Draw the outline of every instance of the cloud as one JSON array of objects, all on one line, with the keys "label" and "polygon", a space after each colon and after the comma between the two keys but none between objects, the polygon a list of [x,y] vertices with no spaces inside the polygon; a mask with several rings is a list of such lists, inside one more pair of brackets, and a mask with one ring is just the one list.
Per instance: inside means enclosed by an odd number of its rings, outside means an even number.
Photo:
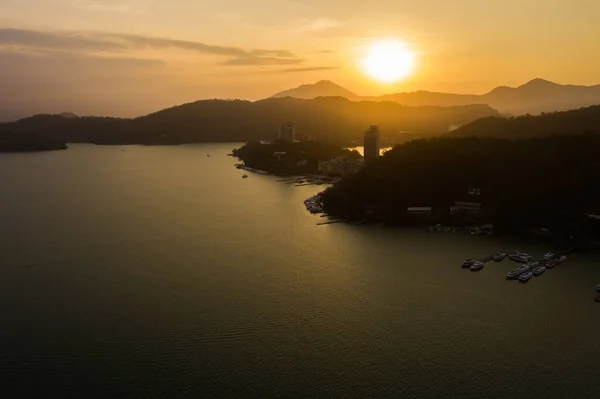
[{"label": "cloud", "polygon": [[92,32],[45,32],[9,28],[0,30],[0,46],[5,45],[21,46],[32,49],[51,51],[68,51],[81,53],[99,51],[111,51],[118,52],[138,50],[142,48],[163,49],[173,48],[205,54],[221,56],[229,58],[222,62],[223,65],[292,65],[301,63],[305,61],[287,50],[244,49],[236,47],[214,45],[198,42],[127,34]]},{"label": "cloud", "polygon": [[92,4],[83,5],[78,8],[86,10],[93,11],[110,12],[123,13],[130,12],[132,9],[130,5],[124,4],[113,4],[115,5],[100,3],[90,3]]},{"label": "cloud", "polygon": [[336,70],[341,68],[339,67],[334,67],[323,66],[319,67],[315,67],[297,68],[292,68],[283,70],[282,72],[290,73],[293,72],[308,72],[319,71]]},{"label": "cloud", "polygon": [[327,30],[332,28],[336,28],[342,26],[341,22],[334,20],[330,18],[318,18],[306,26],[306,29],[314,31],[318,31]]}]

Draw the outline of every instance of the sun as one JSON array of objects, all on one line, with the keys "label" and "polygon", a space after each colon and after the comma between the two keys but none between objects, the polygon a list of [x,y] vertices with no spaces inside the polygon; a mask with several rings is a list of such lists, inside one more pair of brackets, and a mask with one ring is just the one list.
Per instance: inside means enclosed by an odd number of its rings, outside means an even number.
[{"label": "sun", "polygon": [[363,66],[365,73],[374,79],[386,83],[394,83],[401,80],[409,75],[413,72],[415,65],[415,54],[403,43],[394,39],[380,40],[373,43],[368,47],[365,57],[363,60]]}]

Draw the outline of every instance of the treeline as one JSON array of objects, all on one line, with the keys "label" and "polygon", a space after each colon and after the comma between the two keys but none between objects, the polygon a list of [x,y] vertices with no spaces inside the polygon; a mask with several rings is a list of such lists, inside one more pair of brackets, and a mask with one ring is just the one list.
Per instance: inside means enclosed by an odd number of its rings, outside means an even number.
[{"label": "treeline", "polygon": [[0,133],[0,152],[24,152],[45,151],[66,149],[68,145],[63,141],[54,139],[50,137],[42,136],[35,134],[20,132],[22,133],[9,132],[5,131]]},{"label": "treeline", "polygon": [[318,172],[318,163],[321,161],[326,161],[339,156],[343,156],[356,159],[363,158],[357,151],[344,149],[329,143],[317,142],[310,141],[291,143],[282,141],[278,141],[268,144],[262,144],[259,142],[249,142],[240,148],[233,151],[234,155],[244,162],[245,165],[254,168],[267,171],[274,174],[284,175],[291,174],[313,174]]},{"label": "treeline", "polygon": [[600,106],[593,106],[569,111],[546,113],[536,116],[527,115],[509,118],[489,117],[479,119],[450,132],[447,136],[460,137],[474,136],[519,139],[557,135],[589,133],[600,133]]},{"label": "treeline", "polygon": [[486,105],[451,107],[408,107],[390,102],[352,102],[343,98],[320,98],[312,100],[303,100],[291,98],[274,98],[254,102],[235,100],[212,100],[200,101],[167,109],[145,116],[133,119],[89,117],[69,118],[56,115],[40,115],[15,122],[0,125],[0,130],[23,131],[39,134],[70,142],[80,142],[104,144],[171,144],[201,142],[218,142],[272,140],[276,138],[278,126],[285,123],[293,122],[300,137],[318,140],[328,140],[333,142],[361,140],[365,128],[372,124],[379,124],[383,134],[392,135],[402,131],[409,131],[422,136],[438,135],[448,131],[451,126],[463,125],[479,118],[498,114]]},{"label": "treeline", "polygon": [[[400,222],[405,219],[407,207],[432,206],[438,220],[447,220],[450,206],[456,201],[478,201],[484,206],[480,221],[506,226],[555,227],[573,227],[587,219],[582,217],[583,213],[600,211],[600,191],[597,187],[600,176],[600,134],[584,134],[515,141],[484,138],[439,138],[418,140],[397,146],[355,175],[345,179],[336,187],[327,193],[324,204],[327,213],[354,220],[364,218],[368,209],[375,210],[377,221]],[[468,195],[468,188],[480,188],[483,195],[474,198]]]}]

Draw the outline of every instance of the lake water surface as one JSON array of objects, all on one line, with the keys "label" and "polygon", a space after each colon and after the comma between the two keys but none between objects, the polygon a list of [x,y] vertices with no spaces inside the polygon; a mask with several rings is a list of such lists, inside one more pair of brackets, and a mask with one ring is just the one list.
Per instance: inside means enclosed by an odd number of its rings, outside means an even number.
[{"label": "lake water surface", "polygon": [[486,256],[496,251],[520,249],[541,256],[548,248],[540,244],[504,239],[437,234],[424,231],[338,224],[316,227],[321,218],[308,214],[301,201],[321,190],[316,186],[296,187],[277,182],[275,177],[251,174],[247,180],[232,165],[237,161],[227,156],[234,144],[214,144],[165,147],[72,145],[64,152],[0,155],[0,373],[2,397],[257,397],[538,398],[597,398],[600,394],[600,304],[593,303],[595,285],[600,281],[600,263],[591,255],[572,255],[566,263],[525,284],[504,280],[512,262],[489,263],[479,274],[460,269],[463,258]]}]

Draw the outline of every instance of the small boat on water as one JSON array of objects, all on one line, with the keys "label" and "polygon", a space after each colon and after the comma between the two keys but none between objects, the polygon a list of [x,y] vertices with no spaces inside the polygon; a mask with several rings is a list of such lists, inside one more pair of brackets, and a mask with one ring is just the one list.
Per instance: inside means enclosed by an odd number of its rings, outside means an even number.
[{"label": "small boat on water", "polygon": [[528,281],[532,278],[533,274],[532,272],[525,272],[519,276],[519,281],[523,282],[527,282]]},{"label": "small boat on water", "polygon": [[546,271],[546,267],[544,266],[539,266],[535,268],[534,268],[532,272],[535,276],[538,276],[542,274]]},{"label": "small boat on water", "polygon": [[529,266],[530,268],[534,268],[540,265],[540,262],[535,261],[531,261],[526,263],[526,266]]},{"label": "small boat on water", "polygon": [[530,269],[530,267],[525,265],[522,265],[516,268],[511,271],[509,271],[507,275],[507,279],[514,279],[518,277],[522,274],[529,271]]},{"label": "small boat on water", "polygon": [[462,268],[469,268],[476,262],[472,259],[468,259],[464,260],[463,265],[462,263]]},{"label": "small boat on water", "polygon": [[596,287],[596,291],[600,293],[600,282]]},{"label": "small boat on water", "polygon": [[555,260],[559,263],[563,263],[567,258],[567,256],[565,255],[560,256],[558,259]]},{"label": "small boat on water", "polygon": [[543,258],[544,260],[548,261],[554,258],[555,256],[555,254],[549,252],[545,254]]},{"label": "small boat on water", "polygon": [[470,267],[470,270],[473,271],[477,271],[481,270],[484,266],[485,265],[484,262],[479,261],[475,261]]},{"label": "small boat on water", "polygon": [[531,256],[525,253],[522,253],[518,251],[515,251],[515,253],[509,255],[509,259],[513,260],[514,261],[524,263],[529,261],[533,258]]},{"label": "small boat on water", "polygon": [[245,175],[241,175],[243,176],[241,177],[245,179],[249,177],[248,176],[247,174],[243,174]]},{"label": "small boat on water", "polygon": [[545,265],[547,269],[551,269],[555,267],[557,264],[557,260],[550,260],[552,261],[548,261]]},{"label": "small boat on water", "polygon": [[501,261],[506,257],[506,253],[497,253],[493,255],[493,260],[497,262]]}]

